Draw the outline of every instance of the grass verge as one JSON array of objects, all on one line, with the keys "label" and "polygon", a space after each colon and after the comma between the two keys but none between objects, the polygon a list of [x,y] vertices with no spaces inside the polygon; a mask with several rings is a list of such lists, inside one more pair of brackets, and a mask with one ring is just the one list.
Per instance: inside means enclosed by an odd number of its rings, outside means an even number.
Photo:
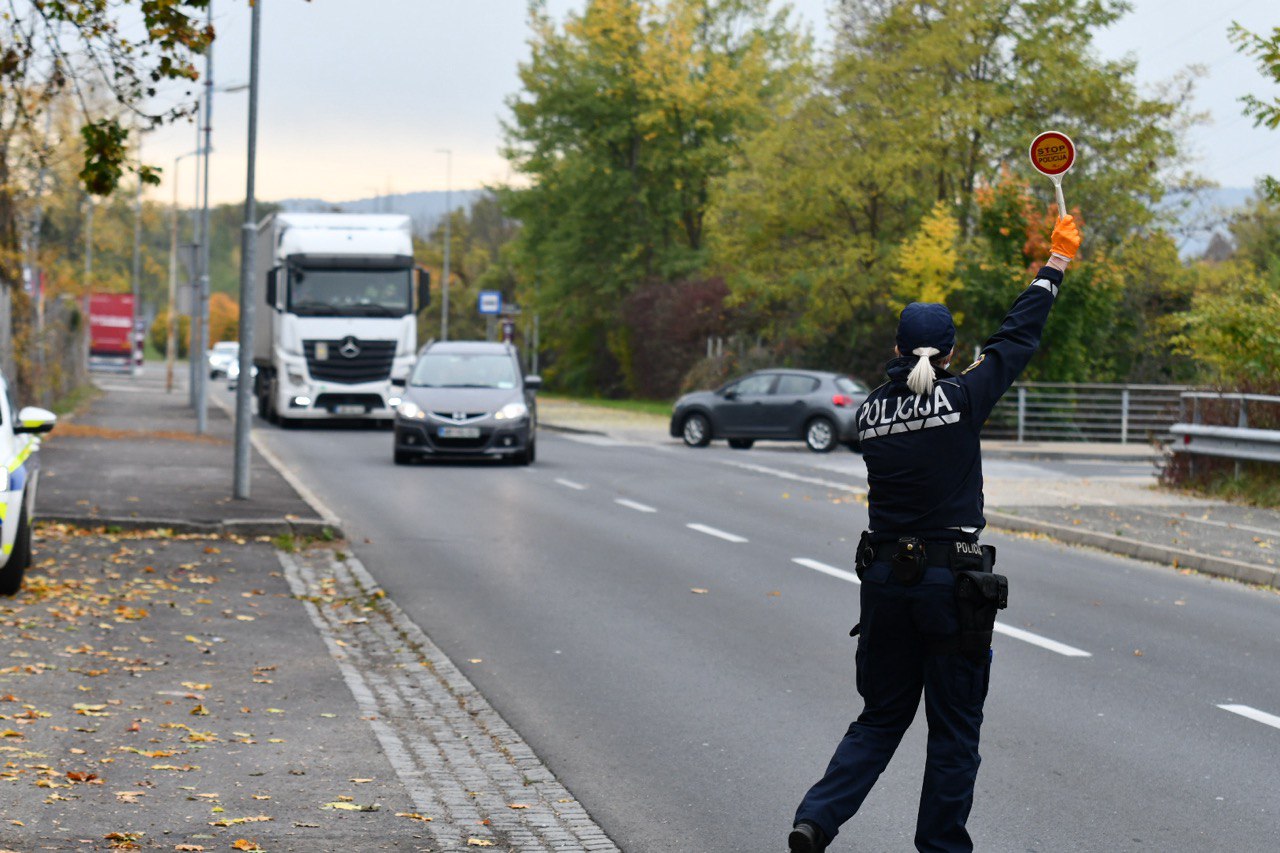
[{"label": "grass verge", "polygon": [[540,395],[540,398],[550,402],[569,403],[639,413],[664,416],[670,416],[672,409],[673,401],[651,400],[625,400],[587,397],[576,397],[553,395]]}]

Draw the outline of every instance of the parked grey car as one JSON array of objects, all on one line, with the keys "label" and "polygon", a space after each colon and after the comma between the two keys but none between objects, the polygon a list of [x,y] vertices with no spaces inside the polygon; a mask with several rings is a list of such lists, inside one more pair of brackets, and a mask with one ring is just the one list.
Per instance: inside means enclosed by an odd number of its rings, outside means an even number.
[{"label": "parked grey car", "polygon": [[420,458],[470,457],[499,457],[526,466],[536,459],[536,391],[542,383],[537,375],[523,375],[516,349],[511,344],[473,341],[434,342],[424,347],[407,380],[393,380],[393,385],[405,384],[401,402],[397,408],[394,427],[394,463],[403,465]]},{"label": "parked grey car", "polygon": [[714,439],[727,439],[729,446],[738,449],[750,449],[756,440],[803,440],[812,452],[830,452],[840,443],[856,451],[859,445],[855,423],[856,411],[868,393],[867,387],[847,376],[830,372],[790,369],[771,369],[754,372],[739,378],[714,391],[698,391],[681,396],[675,403],[669,433],[692,447],[703,447]]}]

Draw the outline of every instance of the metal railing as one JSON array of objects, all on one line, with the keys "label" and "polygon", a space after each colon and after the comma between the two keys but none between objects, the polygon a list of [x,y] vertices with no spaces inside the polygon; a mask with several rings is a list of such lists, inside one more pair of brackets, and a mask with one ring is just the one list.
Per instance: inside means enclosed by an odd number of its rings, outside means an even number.
[{"label": "metal railing", "polygon": [[[1173,437],[1171,449],[1174,453],[1189,454],[1192,462],[1197,455],[1223,457],[1236,460],[1237,477],[1240,472],[1240,462],[1246,460],[1280,463],[1280,429],[1262,429],[1249,427],[1250,405],[1280,405],[1280,396],[1199,391],[1184,391],[1182,395],[1183,422],[1173,425],[1170,430]],[[1235,409],[1234,426],[1203,424],[1205,401],[1218,401],[1228,404],[1226,413],[1216,412],[1224,420],[1231,420],[1230,411],[1233,403]],[[1188,407],[1190,411],[1191,422],[1185,422]]]},{"label": "metal railing", "polygon": [[1187,386],[1090,383],[1029,383],[1018,383],[1000,400],[983,430],[984,437],[1019,441],[1065,441],[1127,443],[1147,443],[1155,439],[1168,436],[1170,428],[1179,420],[1182,395],[1189,390]]}]

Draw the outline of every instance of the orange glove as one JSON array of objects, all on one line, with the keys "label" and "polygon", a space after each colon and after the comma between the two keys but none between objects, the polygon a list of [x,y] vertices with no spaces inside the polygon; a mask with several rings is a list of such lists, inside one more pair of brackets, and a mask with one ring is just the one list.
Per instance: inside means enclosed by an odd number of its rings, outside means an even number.
[{"label": "orange glove", "polygon": [[1079,249],[1081,244],[1081,235],[1072,215],[1068,215],[1058,219],[1052,234],[1051,253],[1062,257],[1067,260],[1071,260]]}]

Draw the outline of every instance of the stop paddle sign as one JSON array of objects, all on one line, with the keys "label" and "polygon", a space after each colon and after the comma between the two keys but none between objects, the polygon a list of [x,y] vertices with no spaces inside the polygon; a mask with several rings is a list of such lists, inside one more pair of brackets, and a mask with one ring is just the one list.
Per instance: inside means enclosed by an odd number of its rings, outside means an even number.
[{"label": "stop paddle sign", "polygon": [[1036,170],[1049,177],[1054,185],[1059,217],[1066,215],[1066,208],[1061,186],[1062,177],[1074,164],[1076,152],[1073,142],[1066,134],[1058,131],[1047,131],[1038,135],[1031,144],[1029,154],[1033,166]]}]

